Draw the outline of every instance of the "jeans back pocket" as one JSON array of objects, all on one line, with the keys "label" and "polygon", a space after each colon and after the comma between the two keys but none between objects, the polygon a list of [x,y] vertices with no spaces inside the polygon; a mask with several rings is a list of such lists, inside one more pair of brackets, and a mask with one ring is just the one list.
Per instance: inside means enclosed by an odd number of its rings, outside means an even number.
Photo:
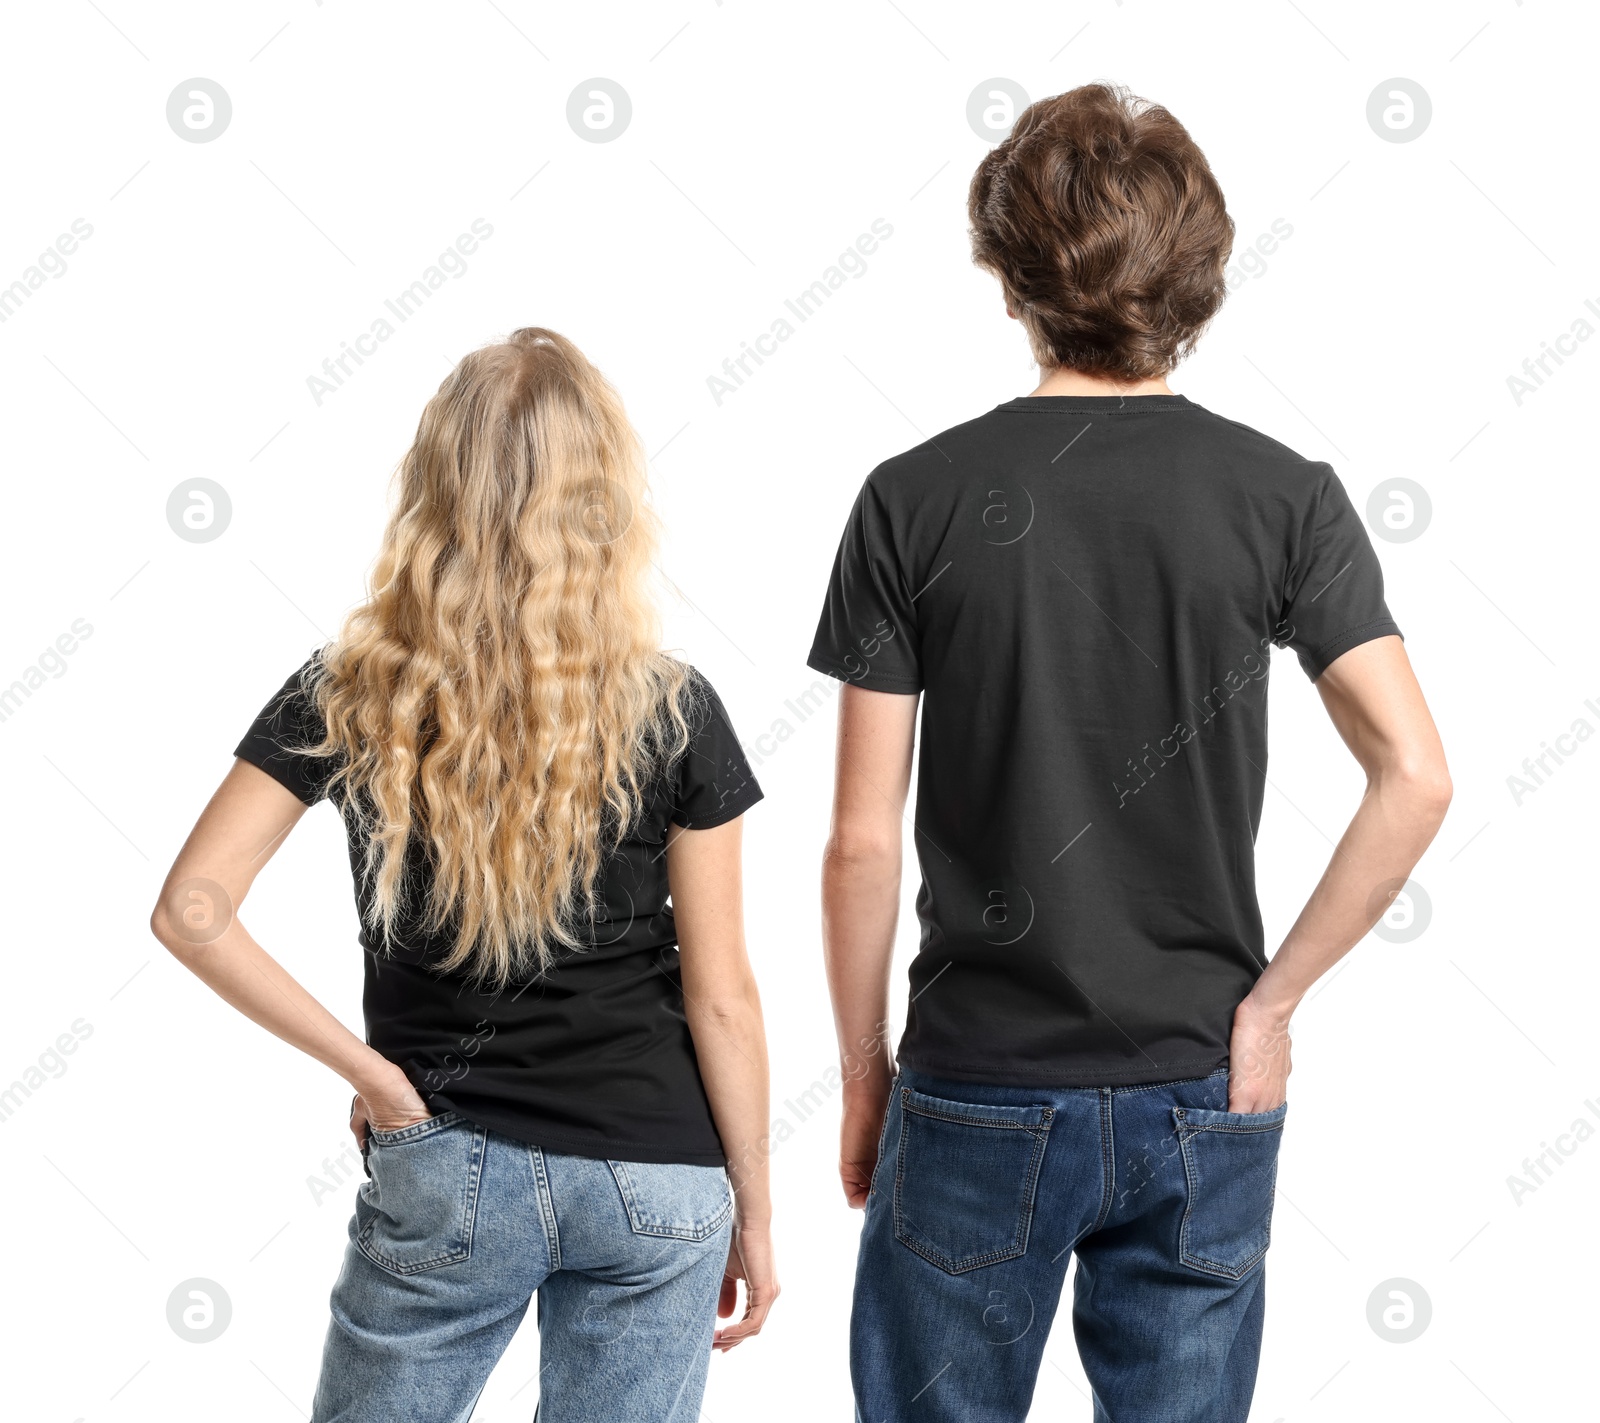
[{"label": "jeans back pocket", "polygon": [[613,1160],[606,1162],[615,1178],[632,1231],[639,1235],[695,1241],[704,1241],[723,1227],[732,1213],[732,1199],[725,1168],[684,1164],[645,1163]]},{"label": "jeans back pocket", "polygon": [[355,1244],[371,1261],[394,1274],[408,1275],[465,1261],[470,1257],[487,1132],[451,1111],[392,1132],[369,1129],[368,1181],[363,1184],[357,1199]]},{"label": "jeans back pocket", "polygon": [[1286,1104],[1268,1112],[1244,1114],[1197,1108],[1174,1108],[1174,1120],[1187,1178],[1187,1201],[1180,1233],[1180,1257],[1184,1265],[1204,1273],[1233,1280],[1241,1279],[1259,1264],[1268,1249],[1279,1150],[1287,1108]]},{"label": "jeans back pocket", "polygon": [[901,1113],[894,1196],[895,1239],[948,1274],[958,1274],[1021,1256],[1026,1252],[1037,1184],[1054,1109],[1043,1105],[1000,1106],[954,1102],[899,1087]]}]

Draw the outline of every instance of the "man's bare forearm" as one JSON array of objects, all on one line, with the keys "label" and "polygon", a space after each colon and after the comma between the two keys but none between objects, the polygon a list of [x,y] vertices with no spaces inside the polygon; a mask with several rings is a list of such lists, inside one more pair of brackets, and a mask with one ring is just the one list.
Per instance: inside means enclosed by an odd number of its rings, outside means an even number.
[{"label": "man's bare forearm", "polygon": [[1448,778],[1441,773],[1411,775],[1395,772],[1374,776],[1326,870],[1285,940],[1245,1001],[1246,1008],[1269,1023],[1286,1025],[1305,993],[1365,935],[1384,912],[1438,831],[1450,799]]},{"label": "man's bare forearm", "polygon": [[885,1091],[893,1072],[888,1037],[889,978],[898,913],[901,867],[900,845],[859,852],[830,842],[823,865],[823,932],[826,967],[840,1053],[840,1068],[848,1094],[865,1090],[875,1096]]}]

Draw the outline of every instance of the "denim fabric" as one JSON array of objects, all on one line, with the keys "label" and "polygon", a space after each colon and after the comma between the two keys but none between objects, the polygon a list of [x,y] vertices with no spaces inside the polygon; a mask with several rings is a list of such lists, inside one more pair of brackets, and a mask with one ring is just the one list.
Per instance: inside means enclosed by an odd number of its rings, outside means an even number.
[{"label": "denim fabric", "polygon": [[1025,1418],[1072,1255],[1078,1258],[1072,1326],[1094,1397],[1095,1423],[1245,1423],[1255,1382],[1264,1310],[1264,1269],[1285,1107],[1261,1114],[1228,1113],[1226,1069],[1204,1078],[1128,1087],[1038,1089],[951,1081],[904,1069],[893,1086],[861,1241],[851,1332],[851,1355],[858,1423],[1021,1423]]},{"label": "denim fabric", "polygon": [[372,1133],[343,1268],[333,1292],[331,1319],[313,1411],[313,1423],[463,1423],[536,1293],[541,1344],[539,1423],[693,1423],[698,1418],[731,1226],[731,1198],[723,1168],[597,1160],[549,1153],[447,1113],[397,1131]]}]

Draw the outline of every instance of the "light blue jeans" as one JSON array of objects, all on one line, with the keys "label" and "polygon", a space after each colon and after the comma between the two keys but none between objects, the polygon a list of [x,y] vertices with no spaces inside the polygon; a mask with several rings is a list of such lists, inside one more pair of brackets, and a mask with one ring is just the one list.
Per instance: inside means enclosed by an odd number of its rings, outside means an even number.
[{"label": "light blue jeans", "polygon": [[722,1168],[597,1160],[550,1153],[446,1113],[396,1132],[372,1132],[343,1268],[331,1298],[332,1314],[313,1411],[313,1423],[463,1423],[536,1294],[541,1344],[539,1423],[693,1423],[698,1418],[731,1228],[731,1194]]}]

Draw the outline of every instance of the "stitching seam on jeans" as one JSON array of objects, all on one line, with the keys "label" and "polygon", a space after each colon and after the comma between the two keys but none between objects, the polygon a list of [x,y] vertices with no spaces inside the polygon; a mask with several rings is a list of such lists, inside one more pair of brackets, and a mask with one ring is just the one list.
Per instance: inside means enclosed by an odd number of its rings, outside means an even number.
[{"label": "stitching seam on jeans", "polygon": [[1103,1199],[1101,1209],[1089,1234],[1097,1231],[1103,1227],[1110,1214],[1115,1194],[1115,1150],[1112,1088],[1102,1088],[1100,1094],[1100,1115],[1102,1150]]},{"label": "stitching seam on jeans", "polygon": [[[1047,1132],[1055,1111],[1047,1106],[1040,1108],[1018,1107],[1003,1110],[1042,1110],[1044,1119],[1038,1123],[966,1115],[925,1107],[911,1101],[908,1096],[902,1095],[904,1110],[929,1118],[959,1124],[986,1128],[1027,1131],[1032,1133]],[[911,1089],[903,1089],[904,1094]]]},{"label": "stitching seam on jeans", "polygon": [[1182,1128],[1180,1134],[1186,1138],[1204,1132],[1214,1132],[1230,1134],[1253,1134],[1283,1129],[1286,1119],[1282,1118],[1272,1122],[1254,1125],[1223,1123],[1195,1125],[1187,1124]]},{"label": "stitching seam on jeans", "polygon": [[449,1111],[389,1132],[375,1127],[369,1127],[369,1136],[379,1145],[396,1145],[424,1139],[456,1124],[463,1120],[458,1112]]},{"label": "stitching seam on jeans", "polygon": [[558,1224],[555,1214],[547,1169],[542,1149],[531,1144],[528,1148],[535,1177],[536,1189],[550,1257],[552,1273],[561,1268],[561,1250]]}]

